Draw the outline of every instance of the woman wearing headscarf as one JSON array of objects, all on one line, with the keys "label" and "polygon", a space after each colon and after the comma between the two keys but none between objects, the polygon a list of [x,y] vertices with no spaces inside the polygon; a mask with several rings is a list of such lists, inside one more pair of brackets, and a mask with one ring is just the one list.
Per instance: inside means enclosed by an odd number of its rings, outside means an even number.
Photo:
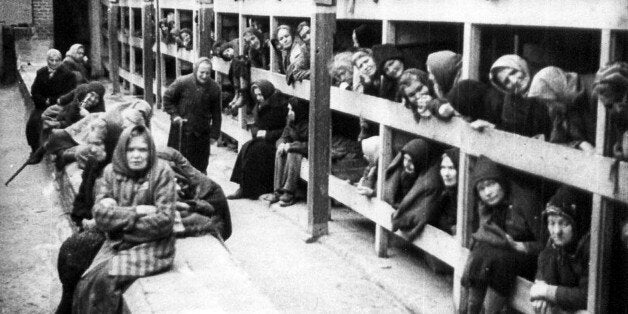
[{"label": "woman wearing headscarf", "polygon": [[73,313],[119,313],[122,309],[122,294],[137,278],[153,275],[169,269],[173,264],[175,238],[173,232],[174,208],[176,199],[174,173],[166,163],[157,159],[155,147],[150,133],[143,125],[125,129],[121,135],[112,157],[112,163],[104,168],[103,176],[97,181],[95,204],[93,210],[96,226],[106,233],[106,240],[88,270],[83,275],[74,293]]},{"label": "woman wearing headscarf", "polygon": [[532,80],[527,97],[535,98],[538,102],[547,106],[552,123],[552,130],[548,142],[565,144],[569,146],[593,153],[594,148],[592,144],[595,140],[595,129],[597,102],[591,98],[591,92],[586,90],[591,88],[592,82],[585,82],[585,76],[572,72],[566,72],[557,67],[551,66],[539,71]]},{"label": "woman wearing headscarf", "polygon": [[245,42],[243,54],[249,57],[252,66],[256,68],[269,69],[270,51],[270,42],[264,38],[263,34],[257,29],[253,27],[247,27],[242,34],[242,39]]},{"label": "woman wearing headscarf", "polygon": [[439,197],[440,211],[434,218],[434,225],[440,229],[452,235],[456,234],[457,212],[458,176],[459,154],[459,148],[453,148],[445,151],[441,158],[439,174],[443,183],[443,189]]},{"label": "woman wearing headscarf", "polygon": [[549,201],[543,214],[544,221],[550,237],[545,247],[539,256],[536,276],[534,285],[530,288],[530,295],[533,307],[536,313],[572,312],[572,311],[585,310],[587,306],[590,240],[589,228],[590,206],[586,203],[587,196],[574,189],[563,185]]},{"label": "woman wearing headscarf", "polygon": [[[473,122],[479,120],[484,121],[498,127],[501,123],[502,97],[495,89],[490,88],[485,84],[479,81],[466,79],[467,80],[461,80],[456,84],[452,88],[446,96],[448,102],[441,105],[436,111],[440,118],[447,118],[455,114],[459,115],[468,122]],[[452,110],[442,110],[449,105]]]},{"label": "woman wearing headscarf", "polygon": [[92,82],[78,85],[75,90],[61,97],[66,98],[72,97],[72,100],[65,104],[61,103],[55,106],[50,107],[41,115],[44,122],[44,128],[65,128],[91,113],[105,111],[105,100],[104,102],[105,87],[99,82]]},{"label": "woman wearing headscarf", "polygon": [[461,55],[448,50],[444,50],[429,54],[426,61],[426,68],[434,87],[436,96],[443,99],[451,89],[458,81],[460,77],[462,65],[462,57]]},{"label": "woman wearing headscarf", "polygon": [[503,94],[503,105],[500,118],[501,122],[499,128],[506,131],[529,137],[541,137],[545,139],[549,139],[551,135],[552,125],[547,107],[539,103],[534,99],[526,97],[532,80],[526,61],[517,55],[504,55],[496,60],[491,67],[489,74],[489,79],[494,88]]},{"label": "woman wearing headscarf", "polygon": [[74,74],[76,78],[77,83],[87,83],[89,77],[87,59],[85,55],[85,47],[81,44],[73,44],[66,53],[66,55],[63,61],[64,66]]},{"label": "woman wearing headscarf", "polygon": [[292,97],[288,104],[288,113],[286,119],[286,126],[283,131],[281,138],[277,142],[277,151],[275,156],[274,187],[274,192],[269,200],[272,203],[279,201],[281,206],[291,206],[296,200],[297,187],[300,177],[300,171],[302,158],[307,157],[308,149],[308,106],[306,102],[297,100],[297,98]]},{"label": "woman wearing headscarf", "polygon": [[396,209],[392,216],[392,231],[401,230],[407,233],[407,237],[412,240],[422,232],[426,224],[432,220],[438,210],[438,198],[442,189],[442,184],[439,174],[439,157],[442,152],[439,148],[423,139],[414,139],[407,143],[392,161],[385,172],[384,183],[384,200]]},{"label": "woman wearing headscarf", "polygon": [[253,110],[254,123],[251,129],[253,139],[244,144],[237,157],[231,177],[231,181],[240,184],[239,189],[233,194],[228,196],[229,199],[249,198],[254,199],[263,194],[273,192],[274,186],[273,180],[276,148],[275,143],[281,136],[286,123],[287,107],[282,95],[268,80],[261,80],[253,83],[250,91],[257,104]]},{"label": "woman wearing headscarf", "polygon": [[163,96],[164,110],[171,116],[171,126],[168,139],[168,146],[178,150],[200,171],[206,173],[210,151],[210,143],[218,139],[221,134],[220,130],[222,120],[220,87],[211,77],[212,64],[209,58],[203,57],[194,63],[193,72],[178,78],[168,87]]},{"label": "woman wearing headscarf", "polygon": [[36,73],[35,79],[31,88],[31,92],[34,108],[30,115],[26,125],[26,136],[28,144],[31,148],[31,155],[29,158],[29,163],[34,164],[39,163],[44,156],[43,152],[38,155],[34,154],[40,146],[41,142],[40,136],[42,129],[42,113],[49,107],[55,105],[61,96],[73,90],[76,86],[76,79],[69,70],[62,65],[61,61],[62,57],[60,52],[55,49],[49,49],[46,55],[47,66],[40,68]]},{"label": "woman wearing headscarf", "polygon": [[497,164],[481,155],[473,169],[472,184],[477,201],[476,208],[479,219],[479,228],[472,234],[473,242],[461,281],[462,285],[468,289],[467,301],[461,305],[461,309],[466,309],[466,313],[480,313],[484,304],[486,313],[496,313],[502,309],[515,284],[516,277],[533,278],[536,266],[536,258],[542,247],[542,223],[541,218],[542,204],[537,196],[507,178]]}]

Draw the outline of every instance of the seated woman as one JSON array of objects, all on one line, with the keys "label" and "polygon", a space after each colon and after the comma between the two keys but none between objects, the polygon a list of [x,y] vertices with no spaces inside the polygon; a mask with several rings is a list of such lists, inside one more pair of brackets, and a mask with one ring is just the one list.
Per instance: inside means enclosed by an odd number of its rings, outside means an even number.
[{"label": "seated woman", "polygon": [[440,165],[440,176],[442,180],[444,189],[442,191],[440,195],[440,212],[434,218],[434,225],[440,229],[452,235],[456,235],[457,211],[458,177],[459,148],[453,148],[445,151],[442,157]]},{"label": "seated woman", "polygon": [[496,60],[491,67],[489,74],[489,79],[492,85],[503,94],[503,106],[502,106],[499,129],[524,136],[544,139],[549,139],[551,135],[552,125],[547,107],[538,103],[535,99],[526,97],[528,92],[531,80],[530,72],[526,61],[517,55],[504,55]]},{"label": "seated woman", "polygon": [[42,119],[44,124],[44,130],[56,128],[65,128],[91,113],[105,111],[105,100],[104,102],[105,87],[99,82],[92,82],[78,85],[76,89],[60,98],[60,103],[54,106],[47,108],[42,115]]},{"label": "seated woman", "polygon": [[296,199],[297,186],[300,178],[300,170],[303,157],[307,157],[308,147],[308,105],[304,101],[300,101],[295,98],[291,98],[288,107],[288,112],[286,120],[286,126],[283,131],[281,138],[277,142],[277,151],[275,156],[274,181],[274,193],[268,199],[271,203],[280,202],[280,207],[289,206],[295,203]]},{"label": "seated woman", "polygon": [[89,80],[88,59],[85,55],[85,47],[81,44],[73,44],[67,52],[63,61],[63,65],[69,70],[75,74],[77,84],[87,83]]},{"label": "seated woman", "polygon": [[539,71],[532,80],[527,97],[535,98],[541,104],[547,106],[552,125],[552,130],[548,142],[563,144],[594,154],[594,148],[592,144],[595,140],[595,123],[598,103],[591,98],[591,92],[586,90],[592,87],[590,83],[586,81],[587,77],[573,72],[566,72],[557,67],[550,66]]},{"label": "seated woman", "polygon": [[262,195],[273,191],[273,179],[276,148],[274,143],[280,138],[286,123],[287,108],[281,92],[275,90],[274,86],[268,80],[261,80],[253,83],[250,91],[257,104],[253,110],[254,120],[251,130],[253,139],[244,144],[238,155],[232,172],[231,181],[240,184],[239,189],[233,194],[228,196],[228,199],[235,199],[246,198],[255,199]]},{"label": "seated woman", "polygon": [[550,237],[545,248],[541,252],[538,259],[538,266],[535,282],[530,291],[530,295],[533,307],[536,313],[569,313],[579,310],[586,310],[587,305],[588,287],[589,252],[590,238],[587,221],[590,216],[590,212],[578,191],[562,186],[549,201],[543,215]]},{"label": "seated woman", "polygon": [[353,86],[353,91],[373,96],[379,96],[380,92],[381,84],[377,66],[371,51],[370,49],[360,49],[353,54],[352,61],[353,66],[357,68],[359,76],[359,82]]},{"label": "seated woman", "polygon": [[420,234],[427,223],[432,220],[438,209],[438,198],[442,189],[442,184],[439,174],[439,157],[442,152],[439,148],[423,139],[414,139],[407,143],[392,161],[385,172],[384,193],[384,200],[393,206],[396,210],[392,216],[392,231],[401,230],[407,233],[407,237],[412,240]]},{"label": "seated woman", "polygon": [[252,67],[265,69],[268,70],[269,68],[270,52],[270,42],[264,39],[263,34],[257,29],[253,27],[249,27],[244,30],[242,37],[245,43],[243,55],[248,56]]},{"label": "seated woman", "polygon": [[443,50],[429,54],[426,61],[426,68],[431,82],[433,83],[435,94],[438,98],[444,98],[454,85],[456,84],[460,77],[462,65],[462,56],[451,51],[447,50]]},{"label": "seated woman", "polygon": [[333,59],[328,65],[328,71],[332,79],[332,85],[340,88],[346,90],[352,90],[353,77],[352,52],[342,52],[334,55]]},{"label": "seated woman", "polygon": [[432,116],[432,107],[431,102],[435,97],[434,91],[431,83],[428,78],[428,74],[418,69],[411,68],[404,71],[401,76],[399,82],[399,89],[404,106],[411,110],[413,116],[417,122],[422,118],[428,118]]},{"label": "seated woman", "polygon": [[103,175],[97,182],[95,204],[93,210],[96,226],[106,233],[106,240],[89,268],[83,275],[77,286],[73,303],[73,313],[118,313],[122,311],[122,293],[138,278],[151,275],[168,270],[173,264],[175,238],[173,232],[173,220],[176,197],[173,171],[166,163],[157,159],[155,148],[150,132],[142,125],[123,130],[112,158],[112,163],[105,168]]},{"label": "seated woman", "polygon": [[473,234],[473,243],[461,281],[462,285],[468,289],[468,298],[460,307],[470,313],[480,313],[483,307],[486,313],[497,313],[503,308],[514,287],[516,276],[532,278],[535,272],[537,256],[542,247],[542,229],[540,216],[542,204],[535,195],[515,184],[506,178],[496,163],[481,155],[473,169],[472,184],[477,201],[476,207],[479,218],[479,228]]}]

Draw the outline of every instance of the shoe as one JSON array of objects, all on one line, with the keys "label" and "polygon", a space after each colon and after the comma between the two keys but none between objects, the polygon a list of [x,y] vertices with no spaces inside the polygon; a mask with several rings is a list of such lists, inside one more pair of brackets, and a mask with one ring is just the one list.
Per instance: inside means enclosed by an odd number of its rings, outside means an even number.
[{"label": "shoe", "polygon": [[243,192],[242,189],[238,188],[238,190],[232,194],[228,195],[226,198],[230,200],[240,199],[244,198]]},{"label": "shoe", "polygon": [[270,193],[263,196],[262,198],[263,200],[268,202],[271,204],[273,204],[279,201],[280,197],[279,193],[277,192],[273,192],[275,193]]},{"label": "shoe", "polygon": [[285,207],[293,205],[295,202],[295,198],[292,192],[284,192],[284,193],[279,199],[279,204],[281,207]]}]

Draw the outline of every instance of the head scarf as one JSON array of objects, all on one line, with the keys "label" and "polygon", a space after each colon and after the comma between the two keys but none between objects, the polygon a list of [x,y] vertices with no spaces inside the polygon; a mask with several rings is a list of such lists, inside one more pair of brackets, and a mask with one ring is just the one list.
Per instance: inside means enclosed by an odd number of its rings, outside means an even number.
[{"label": "head scarf", "polygon": [[99,99],[98,104],[89,111],[92,112],[105,112],[105,103],[104,99],[105,89],[104,85],[98,82],[91,82],[89,83],[81,84],[75,89],[74,94],[74,101],[79,104],[83,101],[83,100],[89,93],[94,92],[99,95]]},{"label": "head scarf", "polygon": [[505,94],[511,94],[512,92],[506,89],[498,79],[497,75],[502,69],[507,68],[511,68],[519,71],[524,74],[524,81],[525,85],[523,89],[520,93],[525,94],[529,88],[530,82],[530,72],[526,61],[522,58],[517,55],[512,54],[502,56],[495,61],[492,66],[489,73],[489,79],[493,86],[500,91]]},{"label": "head scarf", "polygon": [[[208,65],[212,66],[211,59],[210,59],[207,57],[200,57],[193,65],[193,72],[195,79],[196,79],[198,69],[199,69],[200,64],[205,63],[210,64]],[[198,81],[198,80],[195,81],[199,82]],[[209,83],[209,80],[208,81]]]},{"label": "head scarf", "polygon": [[411,158],[415,169],[415,173],[419,174],[424,172],[428,170],[429,166],[433,164],[438,158],[442,154],[442,150],[438,149],[433,145],[429,142],[423,139],[417,138],[419,139],[414,139],[407,143],[400,151],[404,154],[408,154]]},{"label": "head scarf", "polygon": [[462,59],[461,55],[448,50],[445,50],[432,53],[428,55],[426,62],[427,69],[434,75],[436,83],[439,85],[443,94],[447,94],[459,77],[462,64]]},{"label": "head scarf", "polygon": [[490,113],[486,111],[490,110],[485,102],[485,98],[488,88],[484,83],[473,80],[461,80],[451,89],[447,95],[447,98],[452,107],[463,116],[471,117],[474,120],[479,119],[490,120]]},{"label": "head scarf", "polygon": [[263,96],[265,101],[268,101],[270,97],[274,94],[275,90],[275,88],[273,84],[267,80],[258,80],[253,83],[251,87],[251,93],[254,98],[254,88],[259,88]]},{"label": "head scarf", "polygon": [[459,158],[460,150],[457,148],[453,148],[446,150],[444,154],[445,155],[451,160],[453,164],[455,169],[458,169],[459,165]]},{"label": "head scarf", "polygon": [[536,97],[540,99],[552,101],[557,101],[568,105],[572,104],[580,93],[578,89],[578,74],[573,72],[566,72],[559,68],[558,67],[550,66],[539,71],[534,77],[530,85],[528,97]]},{"label": "head scarf", "polygon": [[506,180],[504,175],[500,167],[492,160],[485,156],[481,155],[478,159],[473,169],[472,178],[472,184],[473,190],[475,195],[478,196],[477,191],[477,186],[481,181],[488,180],[494,180],[500,183],[501,187],[506,191],[508,191],[509,187]]},{"label": "head scarf", "polygon": [[590,217],[590,213],[588,210],[589,203],[586,198],[586,194],[568,186],[565,185],[560,187],[557,191],[551,198],[547,204],[546,208],[543,212],[543,216],[546,227],[547,225],[547,217],[550,215],[558,215],[563,217],[570,222],[574,229],[574,238],[571,244],[574,245],[578,242],[578,238],[585,234],[589,227],[588,220],[586,217]]},{"label": "head scarf", "polygon": [[[112,157],[113,170],[117,173],[129,177],[133,177],[135,178],[144,176],[156,165],[157,159],[155,145],[149,130],[145,126],[137,125],[137,126],[126,128],[120,136]],[[149,149],[149,154],[147,168],[141,171],[134,171],[129,168],[126,155],[126,152],[131,139],[134,132],[140,133],[139,137],[143,137],[147,142]]]},{"label": "head scarf", "polygon": [[128,107],[134,109],[140,112],[146,126],[150,126],[150,123],[152,115],[152,106],[147,102],[141,99],[138,99]]},{"label": "head scarf", "polygon": [[596,74],[594,84],[594,94],[602,95],[610,99],[622,99],[628,91],[628,62],[621,62],[617,61],[608,64],[600,68]]},{"label": "head scarf", "polygon": [[364,48],[369,48],[377,44],[381,44],[381,40],[375,31],[371,29],[368,25],[362,24],[354,30],[359,47]]},{"label": "head scarf", "polygon": [[77,59],[77,53],[80,48],[83,48],[84,50],[84,46],[81,44],[73,44],[66,53],[66,57],[70,56],[75,61],[80,62],[84,61],[81,59]]}]

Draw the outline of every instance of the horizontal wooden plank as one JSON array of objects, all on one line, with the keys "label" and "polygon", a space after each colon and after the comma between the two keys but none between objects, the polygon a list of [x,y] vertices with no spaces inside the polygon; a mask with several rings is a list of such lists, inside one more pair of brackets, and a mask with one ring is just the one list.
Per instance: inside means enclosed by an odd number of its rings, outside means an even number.
[{"label": "horizontal wooden plank", "polygon": [[[197,57],[195,51],[189,51],[185,49],[180,49],[174,44],[167,44],[160,42],[161,47],[160,48],[161,53],[173,57],[193,63],[197,60]],[[156,48],[154,45],[152,49],[156,53]]]},{"label": "horizontal wooden plank", "polygon": [[134,36],[130,36],[129,35],[128,40],[129,45],[140,49],[143,49],[143,42],[142,38]]},{"label": "horizontal wooden plank", "polygon": [[158,0],[160,1],[159,5],[161,10],[162,9],[173,9],[192,10],[196,10],[201,7],[200,6],[197,0]]},{"label": "horizontal wooden plank", "polygon": [[[526,1],[512,0],[489,1],[483,0],[451,0],[429,1],[403,0],[381,0],[377,2],[370,0],[355,0],[337,0],[336,13],[338,19],[411,21],[465,23],[534,26],[610,29],[628,29],[628,0],[593,1],[581,0],[530,0]],[[215,0],[214,4],[216,12],[225,13],[241,13],[245,15],[256,15],[282,17],[309,17],[313,11],[314,1],[292,0],[247,0],[243,6],[232,0]]]},{"label": "horizontal wooden plank", "polygon": [[144,81],[143,77],[139,75],[134,73],[131,73],[121,68],[119,70],[119,75],[124,79],[130,83],[138,87],[143,88],[144,86]]},{"label": "horizontal wooden plank", "polygon": [[126,33],[121,32],[123,31],[118,31],[118,41],[122,43],[128,44],[129,42],[129,40],[128,29]]},{"label": "horizontal wooden plank", "polygon": [[221,127],[221,131],[237,141],[240,146],[251,139],[252,137],[250,132],[244,129],[240,128],[239,124],[237,119],[234,119],[231,115],[227,115],[223,114],[222,119]]},{"label": "horizontal wooden plank", "polygon": [[[119,0],[119,1],[118,5],[121,7],[130,7],[141,8],[143,0]],[[159,0],[162,1],[164,0]]]}]

